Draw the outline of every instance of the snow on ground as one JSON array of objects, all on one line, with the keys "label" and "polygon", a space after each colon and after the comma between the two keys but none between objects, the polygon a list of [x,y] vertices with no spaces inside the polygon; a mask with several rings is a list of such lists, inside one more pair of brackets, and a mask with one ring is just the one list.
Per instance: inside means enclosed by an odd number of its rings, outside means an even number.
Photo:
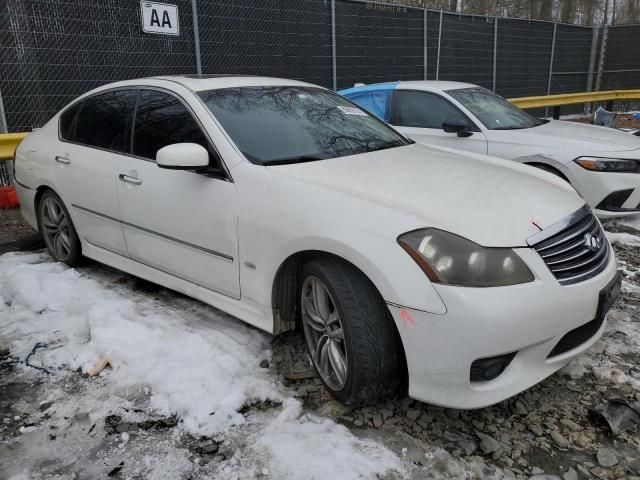
[{"label": "snow on ground", "polygon": [[193,314],[161,306],[140,296],[134,299],[124,297],[62,265],[48,262],[48,256],[11,254],[0,258],[0,303],[4,303],[0,311],[6,318],[0,328],[3,337],[11,342],[11,351],[24,358],[37,342],[48,344],[48,349],[40,356],[49,368],[87,371],[105,355],[114,369],[109,374],[115,384],[128,388],[145,383],[151,389],[151,409],[162,415],[177,415],[183,420],[185,429],[192,434],[210,435],[230,425],[242,423],[245,418],[237,411],[248,401],[280,400],[284,397],[272,378],[256,367],[269,354],[267,337],[211,310],[211,328],[207,329],[193,322]]},{"label": "snow on ground", "polygon": [[[640,237],[636,235],[630,233],[624,232],[605,232],[607,239],[613,244],[632,246],[640,246]],[[640,228],[640,223],[637,227]]]},{"label": "snow on ground", "polygon": [[[133,392],[149,396],[148,408],[154,415],[178,417],[180,430],[195,436],[224,436],[225,432],[242,427],[247,418],[238,411],[245,405],[262,401],[284,402],[279,414],[262,415],[242,458],[232,458],[222,471],[243,479],[258,473],[266,478],[331,479],[373,478],[391,470],[402,473],[402,459],[377,441],[357,438],[346,428],[329,419],[304,413],[299,401],[291,397],[272,372],[257,365],[270,356],[269,337],[214,309],[177,296],[165,301],[117,286],[109,276],[92,273],[90,277],[51,261],[46,254],[12,254],[0,256],[0,338],[15,357],[26,358],[37,343],[42,346],[33,356],[32,363],[52,373],[46,379],[62,378],[80,368],[85,372],[106,356],[113,367],[103,372],[102,385],[88,401],[94,403],[86,408],[94,419],[102,419],[130,401]],[[144,470],[154,478],[178,478],[174,469]],[[58,410],[56,418],[70,418],[72,411],[66,415]],[[144,469],[144,457],[137,467]]]},{"label": "snow on ground", "polygon": [[640,215],[633,215],[631,216],[624,217],[610,221],[615,225],[621,225],[630,227],[640,232]]},{"label": "snow on ground", "polygon": [[263,475],[278,479],[291,479],[310,478],[320,480],[341,480],[378,478],[378,474],[385,471],[396,471],[404,478],[407,473],[402,461],[398,456],[375,440],[368,438],[356,438],[345,426],[336,424],[333,420],[310,413],[304,413],[302,404],[297,399],[289,398],[284,401],[282,411],[262,428],[253,431],[246,440],[248,448],[242,449],[232,459],[221,466],[215,477],[224,479],[253,478]]}]

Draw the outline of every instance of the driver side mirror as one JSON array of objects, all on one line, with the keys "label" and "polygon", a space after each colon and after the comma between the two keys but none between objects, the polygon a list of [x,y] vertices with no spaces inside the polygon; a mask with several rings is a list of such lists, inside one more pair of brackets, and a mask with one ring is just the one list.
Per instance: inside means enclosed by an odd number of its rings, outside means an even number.
[{"label": "driver side mirror", "polygon": [[452,119],[442,122],[442,128],[445,132],[450,133],[457,133],[457,137],[468,137],[474,134],[469,130],[469,124],[458,119]]},{"label": "driver side mirror", "polygon": [[159,168],[182,170],[196,170],[208,167],[209,163],[209,154],[207,150],[199,144],[191,143],[178,143],[165,146],[159,150],[156,155],[156,162]]}]

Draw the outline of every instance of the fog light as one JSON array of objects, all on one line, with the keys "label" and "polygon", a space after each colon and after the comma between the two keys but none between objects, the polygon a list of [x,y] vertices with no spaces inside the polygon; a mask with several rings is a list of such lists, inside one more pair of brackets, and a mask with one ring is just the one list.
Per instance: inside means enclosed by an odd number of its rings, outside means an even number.
[{"label": "fog light", "polygon": [[507,354],[475,360],[472,364],[470,370],[470,378],[471,382],[479,382],[492,380],[498,377],[506,368],[517,354],[517,352],[513,352]]}]

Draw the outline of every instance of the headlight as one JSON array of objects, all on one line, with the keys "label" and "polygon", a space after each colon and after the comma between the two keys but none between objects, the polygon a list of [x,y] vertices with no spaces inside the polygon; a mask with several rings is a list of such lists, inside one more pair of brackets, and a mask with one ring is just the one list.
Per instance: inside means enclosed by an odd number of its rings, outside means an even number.
[{"label": "headlight", "polygon": [[630,159],[603,158],[597,157],[580,157],[573,160],[578,164],[587,170],[599,172],[623,172],[640,173],[640,162],[636,160]]},{"label": "headlight", "polygon": [[457,235],[436,229],[428,228],[409,232],[398,237],[398,242],[409,254],[425,273],[431,281],[443,284],[472,287],[490,287],[511,285],[529,282],[534,280],[534,276],[526,265],[511,248],[486,248]]}]

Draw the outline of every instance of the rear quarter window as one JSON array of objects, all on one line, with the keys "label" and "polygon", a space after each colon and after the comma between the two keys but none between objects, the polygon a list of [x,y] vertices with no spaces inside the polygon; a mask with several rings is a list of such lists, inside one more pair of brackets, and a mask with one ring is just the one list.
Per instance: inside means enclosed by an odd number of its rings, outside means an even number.
[{"label": "rear quarter window", "polygon": [[83,102],[78,102],[74,105],[73,105],[62,113],[59,120],[59,130],[61,139],[69,141],[73,141],[75,136],[75,131],[77,115]]}]

